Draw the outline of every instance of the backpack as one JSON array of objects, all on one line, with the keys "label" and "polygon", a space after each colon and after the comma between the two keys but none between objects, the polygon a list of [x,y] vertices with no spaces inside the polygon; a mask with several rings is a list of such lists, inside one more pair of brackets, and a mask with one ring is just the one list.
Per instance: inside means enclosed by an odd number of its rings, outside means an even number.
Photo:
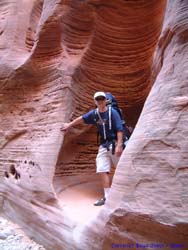
[{"label": "backpack", "polygon": [[[122,120],[123,130],[123,147],[125,148],[128,141],[131,135],[131,132],[129,128],[126,124],[124,119],[123,118],[122,110],[119,108],[118,103],[115,97],[109,92],[108,92],[104,94],[106,94],[107,103],[109,118],[109,129],[111,129],[111,118],[112,108],[116,110],[120,116],[121,120]],[[98,111],[96,108],[95,113],[95,120],[101,119]],[[98,143],[98,139],[99,133],[97,137],[97,141]]]},{"label": "backpack", "polygon": [[132,133],[132,131],[128,125],[127,127],[127,125],[124,118],[123,119],[123,114],[121,108],[119,108],[118,103],[115,97],[109,92],[106,92],[108,93],[104,93],[106,94],[107,102],[107,106],[110,107],[111,107],[117,111],[120,116],[120,118],[121,118],[124,131],[123,132],[123,139],[124,143],[126,140],[127,142],[130,137]]}]

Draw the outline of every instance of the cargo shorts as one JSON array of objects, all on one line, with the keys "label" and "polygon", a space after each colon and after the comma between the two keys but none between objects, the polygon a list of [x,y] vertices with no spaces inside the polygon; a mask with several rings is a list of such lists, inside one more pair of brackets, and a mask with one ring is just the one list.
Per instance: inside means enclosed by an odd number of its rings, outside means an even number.
[{"label": "cargo shorts", "polygon": [[99,147],[98,152],[96,159],[96,171],[97,173],[104,172],[110,172],[112,163],[113,164],[115,168],[117,164],[120,158],[121,157],[118,157],[114,154],[112,154],[112,144],[109,149],[110,149],[109,151],[105,148],[102,146]]}]

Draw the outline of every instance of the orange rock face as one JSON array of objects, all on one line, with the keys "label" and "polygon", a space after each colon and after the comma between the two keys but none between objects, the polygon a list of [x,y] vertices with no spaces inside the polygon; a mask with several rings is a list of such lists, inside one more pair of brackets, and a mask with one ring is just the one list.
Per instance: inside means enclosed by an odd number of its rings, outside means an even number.
[{"label": "orange rock face", "polygon": [[[125,248],[125,244],[133,249],[140,247],[153,247],[148,244],[163,244],[164,249],[168,249],[173,244],[183,244],[186,250],[188,225],[188,145],[187,138],[188,134],[187,121],[188,117],[187,72],[188,56],[188,13],[186,1],[177,0],[173,1],[158,0],[144,1],[102,0],[64,1],[52,0],[12,1],[2,0],[0,4],[0,171],[1,206],[3,213],[24,227],[27,233],[48,249],[96,249]],[[95,172],[95,159],[97,147],[95,128],[88,126],[77,126],[66,134],[60,131],[63,122],[67,122],[95,107],[92,94],[97,90],[110,91],[115,95],[120,106],[123,110],[128,124],[135,128],[128,145],[123,154],[116,170],[109,199],[101,209],[93,208],[93,200],[101,194],[101,187]]]}]

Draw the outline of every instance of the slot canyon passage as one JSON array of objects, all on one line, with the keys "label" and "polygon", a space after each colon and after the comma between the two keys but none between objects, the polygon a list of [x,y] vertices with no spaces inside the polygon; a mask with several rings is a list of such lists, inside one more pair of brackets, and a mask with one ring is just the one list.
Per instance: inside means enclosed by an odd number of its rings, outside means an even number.
[{"label": "slot canyon passage", "polygon": [[[188,77],[188,0],[183,0],[141,0],[135,1],[107,0],[1,0],[0,5],[0,184],[0,195],[1,214],[21,226],[26,233],[49,250],[78,249],[94,250],[115,248],[122,249],[139,249],[153,249],[170,249],[171,244],[181,244],[184,249],[188,249]],[[102,189],[95,168],[95,159],[97,151],[96,128],[86,125],[74,127],[67,134],[61,131],[62,124],[69,121],[94,108],[93,95],[97,90],[110,91],[116,97],[128,124],[134,127],[134,131],[113,175],[113,181],[109,198],[103,207],[93,207],[93,202],[102,196]]]}]

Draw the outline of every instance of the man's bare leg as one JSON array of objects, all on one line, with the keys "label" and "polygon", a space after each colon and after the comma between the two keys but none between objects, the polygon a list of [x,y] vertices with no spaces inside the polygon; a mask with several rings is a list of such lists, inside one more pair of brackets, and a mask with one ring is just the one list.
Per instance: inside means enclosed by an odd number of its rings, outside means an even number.
[{"label": "man's bare leg", "polygon": [[108,197],[111,185],[111,180],[109,172],[102,172],[104,173],[100,173],[101,183],[102,181],[102,186],[104,189],[104,194],[106,195],[104,195],[107,200],[107,196]]},{"label": "man's bare leg", "polygon": [[106,200],[110,191],[111,184],[111,180],[110,176],[108,172],[101,172],[103,173],[99,173],[101,179],[102,185],[102,186],[104,189],[104,198],[101,199],[95,202],[94,205],[97,206],[103,205],[105,204],[105,200]]}]

